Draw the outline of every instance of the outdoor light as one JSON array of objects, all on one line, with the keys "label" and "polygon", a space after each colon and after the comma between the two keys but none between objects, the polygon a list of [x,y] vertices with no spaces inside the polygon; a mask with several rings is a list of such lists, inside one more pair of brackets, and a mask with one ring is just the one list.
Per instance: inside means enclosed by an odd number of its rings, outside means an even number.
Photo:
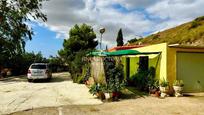
[{"label": "outdoor light", "polygon": [[105,28],[100,28],[101,37],[100,40],[100,50],[102,50],[102,35],[105,31]]}]

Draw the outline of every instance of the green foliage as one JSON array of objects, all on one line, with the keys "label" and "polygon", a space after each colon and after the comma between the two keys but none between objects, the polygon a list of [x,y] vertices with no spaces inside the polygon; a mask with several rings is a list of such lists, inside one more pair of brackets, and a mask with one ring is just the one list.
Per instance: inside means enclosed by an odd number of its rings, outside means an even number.
[{"label": "green foliage", "polygon": [[117,40],[116,38],[117,44],[117,46],[123,46],[124,42],[123,44],[123,35],[121,27],[119,31],[118,30]]},{"label": "green foliage", "polygon": [[138,39],[136,38],[126,41],[129,43],[133,43],[138,41]]},{"label": "green foliage", "polygon": [[203,21],[204,20],[204,16],[203,16],[196,18],[195,21]]},{"label": "green foliage", "polygon": [[5,58],[3,62],[0,62],[0,65],[4,67],[5,68],[11,68],[12,70],[12,74],[15,75],[26,74],[29,67],[32,63],[36,63],[39,62],[44,63],[42,62],[47,63],[48,63],[48,60],[42,56],[41,52],[39,52],[36,54],[32,52],[33,53],[30,53],[26,52],[26,53],[16,55],[15,54],[12,58],[6,59]]},{"label": "green foliage", "polygon": [[51,66],[52,72],[58,72],[67,71],[68,69],[68,68],[64,63],[64,62],[60,57],[56,57],[50,56],[49,60],[48,58],[49,64]]},{"label": "green foliage", "polygon": [[89,92],[94,95],[95,95],[101,91],[102,91],[104,86],[101,85],[97,83],[95,83],[90,87]]},{"label": "green foliage", "polygon": [[107,57],[105,58],[104,59],[104,66],[106,79],[106,83],[107,83],[105,88],[105,92],[121,92],[119,91],[123,88],[124,84],[124,79],[123,66],[120,61],[121,60],[115,60],[115,59],[111,57]]},{"label": "green foliage", "polygon": [[160,81],[160,85],[161,87],[165,87],[169,86],[169,82],[167,80],[163,79],[164,80]]},{"label": "green foliage", "polygon": [[183,87],[184,85],[183,80],[175,80],[173,84],[173,86],[178,86]]},{"label": "green foliage", "polygon": [[159,89],[159,80],[155,79],[151,79],[148,81],[148,85],[149,89]]},{"label": "green foliage", "polygon": [[151,87],[157,87],[157,80],[155,78],[155,73],[156,71],[154,67],[150,67],[149,70],[138,70],[137,73],[132,76],[131,77],[131,78],[129,82],[131,82],[129,84],[134,86],[138,88],[140,90],[145,91],[149,91],[147,90]]},{"label": "green foliage", "polygon": [[137,71],[139,72],[135,74],[131,77],[130,81],[132,81],[132,84],[138,88],[139,90],[146,91],[148,90],[148,82],[149,78],[148,75],[148,71]]},{"label": "green foliage", "polygon": [[8,58],[14,58],[14,56],[18,55],[23,53],[24,51],[25,44],[27,40],[31,40],[32,38],[33,31],[32,30],[28,25],[27,23],[30,21],[29,17],[31,17],[37,20],[38,19],[45,21],[47,20],[46,15],[43,14],[40,9],[42,6],[42,2],[46,0],[1,0],[0,3],[0,53],[4,59],[3,55],[4,56]]},{"label": "green foliage", "polygon": [[147,85],[148,85],[149,89],[159,89],[159,80],[155,79],[156,71],[154,67],[150,67],[149,70],[149,76],[147,77],[149,77]]},{"label": "green foliage", "polygon": [[12,73],[15,75],[24,74],[28,71],[27,70],[31,63],[40,61],[41,62],[46,61],[46,59],[42,57],[41,53],[36,54],[32,53],[26,53],[24,49],[27,40],[31,40],[32,38],[33,32],[32,28],[29,27],[28,23],[31,22],[29,17],[31,17],[35,20],[40,20],[45,21],[47,20],[46,15],[43,14],[40,9],[42,6],[42,2],[47,0],[1,0],[0,3],[0,55],[0,65],[4,68],[12,68]]},{"label": "green foliage", "polygon": [[195,28],[201,25],[198,21],[194,21],[190,24],[192,25],[188,28],[191,29]]},{"label": "green foliage", "polygon": [[70,72],[74,81],[77,82],[82,81],[77,79],[83,79],[82,76],[82,67],[88,62],[83,61],[82,58],[89,52],[95,49],[95,48],[98,44],[98,42],[96,40],[96,35],[94,32],[92,27],[85,24],[79,25],[81,26],[76,25],[72,28],[71,29],[69,33],[69,39],[64,40],[63,45],[63,49],[61,49],[58,53],[60,56],[65,62],[68,65],[69,69]]},{"label": "green foliage", "polygon": [[87,81],[89,78],[90,76],[91,78],[91,70],[90,63],[87,63],[83,68],[84,73],[83,71],[84,74],[82,74],[83,76],[83,82]]}]

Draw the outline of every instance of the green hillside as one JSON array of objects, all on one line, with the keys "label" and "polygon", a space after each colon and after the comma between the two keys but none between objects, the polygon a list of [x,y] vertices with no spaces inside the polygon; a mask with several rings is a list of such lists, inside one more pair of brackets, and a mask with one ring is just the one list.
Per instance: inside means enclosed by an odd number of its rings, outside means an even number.
[{"label": "green hillside", "polygon": [[147,44],[154,44],[166,42],[170,44],[174,44],[177,43],[182,44],[195,45],[204,46],[204,16],[197,18],[191,22],[185,23],[181,25],[167,30],[153,34],[143,39],[135,40],[136,39],[129,40],[131,41],[133,41],[129,43],[131,44],[140,44],[138,43]]}]

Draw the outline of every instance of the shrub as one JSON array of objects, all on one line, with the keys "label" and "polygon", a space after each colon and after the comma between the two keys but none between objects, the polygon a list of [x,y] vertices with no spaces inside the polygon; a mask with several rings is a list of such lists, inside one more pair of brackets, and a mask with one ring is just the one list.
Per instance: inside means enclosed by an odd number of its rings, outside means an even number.
[{"label": "shrub", "polygon": [[203,21],[204,20],[204,16],[203,16],[196,18],[195,21]]},{"label": "shrub", "polygon": [[144,91],[148,91],[149,87],[155,85],[156,87],[156,85],[155,81],[156,83],[155,76],[155,71],[156,71],[154,67],[150,67],[149,70],[138,70],[137,73],[130,77],[132,78],[130,79],[131,85],[135,86],[136,87],[140,90]]},{"label": "shrub", "polygon": [[101,91],[102,91],[102,86],[100,84],[96,83],[95,83],[90,87],[89,92],[94,95],[95,95]]},{"label": "shrub", "polygon": [[192,29],[197,27],[201,25],[198,21],[193,21],[191,24],[190,28],[188,29]]},{"label": "shrub", "polygon": [[117,62],[114,58],[110,57],[106,57],[105,59],[104,57],[104,67],[106,79],[106,84],[107,82],[105,89],[106,92],[118,92],[123,88],[124,84],[124,79],[123,66],[120,61],[121,60],[117,60]]},{"label": "shrub", "polygon": [[131,80],[134,86],[136,86],[139,90],[146,91],[148,90],[148,71],[137,71],[139,72],[135,74],[131,77],[132,79]]}]

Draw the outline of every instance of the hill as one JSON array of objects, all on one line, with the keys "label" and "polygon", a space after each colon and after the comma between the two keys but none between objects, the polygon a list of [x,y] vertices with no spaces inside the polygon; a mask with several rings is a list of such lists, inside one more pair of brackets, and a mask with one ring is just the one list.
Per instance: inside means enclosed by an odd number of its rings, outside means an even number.
[{"label": "hill", "polygon": [[193,45],[204,46],[204,16],[200,17],[199,17],[192,21],[167,30],[153,34],[142,39],[136,40],[138,39],[133,39],[128,42],[132,45],[135,44],[154,44],[166,42],[170,44],[176,44],[174,43],[184,44]]}]

